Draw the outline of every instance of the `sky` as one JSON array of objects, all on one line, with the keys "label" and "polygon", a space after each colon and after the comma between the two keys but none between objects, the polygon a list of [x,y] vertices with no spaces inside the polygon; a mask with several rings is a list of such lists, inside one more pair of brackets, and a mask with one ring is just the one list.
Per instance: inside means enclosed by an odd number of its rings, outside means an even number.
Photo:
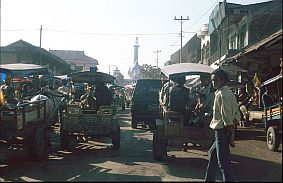
[{"label": "sky", "polygon": [[[170,60],[170,55],[174,53],[180,49],[181,40],[180,36],[181,24],[178,20],[174,20],[174,18],[190,18],[183,22],[183,46],[193,36],[198,32],[203,24],[208,23],[210,14],[213,9],[220,0],[0,0],[1,4],[1,27],[0,45],[5,46],[21,39],[30,43],[36,46],[40,46],[40,27],[42,24],[42,29],[41,47],[47,50],[69,50],[84,51],[86,55],[98,60],[98,67],[99,71],[109,73],[109,67],[111,72],[117,67],[125,77],[129,79],[128,70],[134,62],[134,44],[137,36],[139,40],[139,52],[138,61],[139,65],[148,64],[153,66],[157,66],[157,55],[156,51],[158,51],[158,65],[162,66],[166,61]],[[267,0],[227,0],[228,3],[249,4],[269,1]]]}]

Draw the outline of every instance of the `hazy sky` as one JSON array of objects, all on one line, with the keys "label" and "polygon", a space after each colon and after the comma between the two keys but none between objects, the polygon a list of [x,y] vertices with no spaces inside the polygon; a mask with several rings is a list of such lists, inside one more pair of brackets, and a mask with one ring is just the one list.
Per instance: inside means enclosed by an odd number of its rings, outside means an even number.
[{"label": "hazy sky", "polygon": [[[40,46],[40,26],[43,25],[42,40],[42,47],[48,50],[70,50],[85,51],[86,55],[98,60],[99,64],[99,70],[108,73],[109,64],[111,67],[111,72],[117,66],[121,71],[125,78],[129,78],[127,72],[133,61],[134,54],[133,47],[136,37],[138,37],[140,46],[139,51],[139,65],[146,64],[156,65],[157,54],[152,51],[161,50],[158,55],[159,66],[170,59],[170,55],[177,51],[180,47],[180,22],[174,19],[175,15],[178,18],[188,16],[190,20],[183,22],[183,45],[198,31],[204,23],[208,23],[208,17],[212,10],[218,2],[223,2],[218,0],[0,0],[1,4],[1,47],[22,39],[36,46]],[[227,0],[229,3],[250,4],[268,1],[266,0]]]}]

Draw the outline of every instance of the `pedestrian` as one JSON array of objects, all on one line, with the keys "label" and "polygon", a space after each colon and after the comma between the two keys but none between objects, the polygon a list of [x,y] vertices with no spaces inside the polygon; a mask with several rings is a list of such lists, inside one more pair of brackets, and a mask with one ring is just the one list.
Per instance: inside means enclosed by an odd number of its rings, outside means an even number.
[{"label": "pedestrian", "polygon": [[233,147],[235,146],[233,138],[233,125],[236,120],[239,121],[240,119],[240,115],[235,95],[232,93],[226,85],[229,79],[227,73],[220,69],[217,69],[212,73],[211,78],[213,87],[216,89],[213,110],[213,117],[210,123],[210,127],[215,131],[215,139],[208,152],[208,163],[205,176],[205,181],[215,181],[217,166],[220,169],[222,176],[223,181],[232,181],[232,174],[231,165],[230,152],[229,145]]}]

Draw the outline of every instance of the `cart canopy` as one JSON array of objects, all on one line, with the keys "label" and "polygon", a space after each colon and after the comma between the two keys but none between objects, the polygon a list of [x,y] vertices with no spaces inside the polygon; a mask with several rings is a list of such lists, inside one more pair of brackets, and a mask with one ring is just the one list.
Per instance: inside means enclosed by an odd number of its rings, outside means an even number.
[{"label": "cart canopy", "polygon": [[86,71],[80,71],[82,72],[77,72],[69,74],[68,77],[69,77],[75,82],[80,82],[95,83],[99,82],[108,83],[114,83],[115,77],[111,75],[102,72]]},{"label": "cart canopy", "polygon": [[50,73],[47,68],[39,65],[33,64],[27,64],[18,63],[14,64],[4,64],[0,65],[0,72],[1,80],[4,80],[8,74],[9,75],[12,77],[19,76],[19,77],[23,77],[35,75],[50,75]]},{"label": "cart canopy", "polygon": [[207,65],[202,64],[190,63],[181,63],[177,64],[174,64],[165,66],[161,68],[161,70],[165,75],[171,79],[172,78],[184,77],[188,75],[197,75],[206,74],[210,74],[212,73],[214,69]]}]

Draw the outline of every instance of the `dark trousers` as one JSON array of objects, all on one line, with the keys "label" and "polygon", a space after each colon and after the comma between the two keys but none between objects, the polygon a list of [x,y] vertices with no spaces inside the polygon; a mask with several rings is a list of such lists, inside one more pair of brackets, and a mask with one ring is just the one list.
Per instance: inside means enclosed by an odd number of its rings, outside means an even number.
[{"label": "dark trousers", "polygon": [[215,181],[216,174],[216,170],[219,168],[221,172],[223,181],[232,181],[231,170],[231,164],[230,151],[229,147],[228,138],[224,129],[219,129],[221,130],[215,130],[215,140],[208,152],[208,157],[209,161],[207,167],[205,178],[205,181]]}]

